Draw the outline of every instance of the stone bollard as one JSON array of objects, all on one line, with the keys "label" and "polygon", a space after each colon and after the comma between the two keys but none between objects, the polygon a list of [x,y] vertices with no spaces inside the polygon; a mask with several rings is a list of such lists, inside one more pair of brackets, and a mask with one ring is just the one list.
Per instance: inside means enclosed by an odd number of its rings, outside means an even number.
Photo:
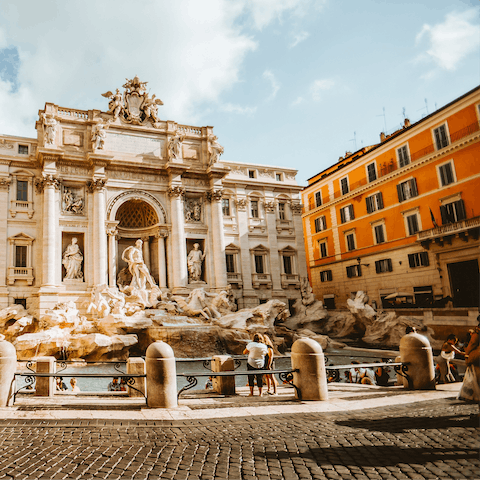
[{"label": "stone bollard", "polygon": [[[213,389],[216,393],[224,395],[235,395],[236,392],[235,387],[235,376],[228,376],[226,377],[219,377],[213,378]],[[227,355],[216,355],[212,357],[211,367],[213,372],[234,371],[234,362],[233,358]]]},{"label": "stone bollard", "polygon": [[[143,358],[139,357],[127,358],[127,374],[140,374],[145,375],[146,370],[145,361]],[[131,397],[139,397],[146,396],[146,378],[135,378],[135,382],[134,386],[138,391],[135,390],[128,386],[128,395]]]},{"label": "stone bollard", "polygon": [[328,393],[324,354],[322,348],[319,343],[312,339],[308,338],[301,338],[292,345],[291,355],[292,369],[298,369],[299,372],[293,374],[293,382],[299,389],[301,393],[301,400],[328,400]]},{"label": "stone bollard", "polygon": [[15,386],[15,374],[17,362],[17,359],[15,347],[9,342],[5,341],[2,334],[0,337],[0,407],[9,406],[13,405]]},{"label": "stone bollard", "polygon": [[428,340],[426,337],[417,333],[411,333],[402,337],[400,341],[400,352],[401,362],[408,363],[408,371],[406,372],[410,379],[409,382],[405,379],[403,383],[406,388],[417,390],[428,390],[435,389],[435,374],[432,349]]},{"label": "stone bollard", "polygon": [[172,349],[167,343],[160,341],[156,341],[147,348],[146,355],[146,366],[147,406],[157,408],[172,408],[177,406],[176,373],[175,357]]},{"label": "stone bollard", "polygon": [[[36,377],[35,390],[35,396],[46,396],[50,397],[54,396],[55,391],[56,387],[55,377]],[[43,357],[39,357],[36,361],[36,373],[56,373],[56,361],[55,357],[51,356],[47,356]]]}]

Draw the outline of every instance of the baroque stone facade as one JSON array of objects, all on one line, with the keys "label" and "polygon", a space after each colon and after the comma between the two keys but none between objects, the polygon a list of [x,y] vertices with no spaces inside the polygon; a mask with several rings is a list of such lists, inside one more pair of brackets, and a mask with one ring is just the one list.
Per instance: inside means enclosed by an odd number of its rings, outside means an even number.
[{"label": "baroque stone facade", "polygon": [[[292,304],[300,295],[300,277],[307,276],[299,194],[301,188],[296,182],[294,169],[226,162],[221,160],[223,150],[211,127],[194,127],[161,120],[158,108],[163,103],[146,92],[146,84],[136,77],[124,84],[124,90],[102,94],[110,101],[105,111],[68,109],[47,102],[36,123],[37,139],[0,135],[0,246],[6,254],[0,258],[0,309],[16,302],[43,312],[60,302],[74,301],[82,312],[95,285],[116,286],[128,269],[122,253],[141,238],[144,261],[160,289],[184,296],[200,285],[211,291],[221,291],[231,284],[239,307],[255,306],[273,297]],[[194,280],[189,273],[187,258],[192,248],[200,251]]]}]

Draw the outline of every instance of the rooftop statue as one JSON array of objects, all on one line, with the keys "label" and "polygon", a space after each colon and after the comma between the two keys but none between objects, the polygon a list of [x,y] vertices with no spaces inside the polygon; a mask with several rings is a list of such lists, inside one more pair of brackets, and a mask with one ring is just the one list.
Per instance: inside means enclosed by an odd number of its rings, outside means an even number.
[{"label": "rooftop statue", "polygon": [[221,156],[224,152],[224,148],[218,142],[218,137],[214,135],[210,135],[209,138],[209,155],[210,153],[209,165],[212,165],[220,160],[220,154]]}]

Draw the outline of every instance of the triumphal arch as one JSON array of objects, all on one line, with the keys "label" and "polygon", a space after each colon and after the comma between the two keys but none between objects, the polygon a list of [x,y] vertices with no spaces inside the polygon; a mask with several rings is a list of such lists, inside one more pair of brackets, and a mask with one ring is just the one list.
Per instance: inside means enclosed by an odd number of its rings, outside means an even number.
[{"label": "triumphal arch", "polygon": [[146,83],[135,77],[121,87],[105,93],[105,110],[78,110],[47,103],[36,121],[37,139],[0,135],[0,247],[6,254],[0,261],[0,307],[20,303],[43,312],[59,303],[73,301],[81,310],[86,308],[95,286],[116,288],[131,284],[135,262],[132,255],[140,255],[152,282],[162,291],[184,296],[200,286],[213,293],[225,290],[230,284],[239,307],[254,306],[274,297],[292,303],[300,296],[300,279],[306,272],[299,191],[294,169],[223,161],[223,149],[211,127],[194,127],[160,119],[162,101],[147,92]]}]

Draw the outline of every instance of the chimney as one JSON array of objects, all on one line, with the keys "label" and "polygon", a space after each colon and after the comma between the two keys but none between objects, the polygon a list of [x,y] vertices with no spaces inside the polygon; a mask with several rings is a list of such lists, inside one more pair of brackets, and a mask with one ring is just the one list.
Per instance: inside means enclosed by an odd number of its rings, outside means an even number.
[{"label": "chimney", "polygon": [[407,118],[405,118],[404,123],[404,127],[406,128],[410,126],[411,124],[409,119]]},{"label": "chimney", "polygon": [[381,142],[384,142],[386,140],[386,136],[384,132],[381,132],[380,134],[380,138]]}]

